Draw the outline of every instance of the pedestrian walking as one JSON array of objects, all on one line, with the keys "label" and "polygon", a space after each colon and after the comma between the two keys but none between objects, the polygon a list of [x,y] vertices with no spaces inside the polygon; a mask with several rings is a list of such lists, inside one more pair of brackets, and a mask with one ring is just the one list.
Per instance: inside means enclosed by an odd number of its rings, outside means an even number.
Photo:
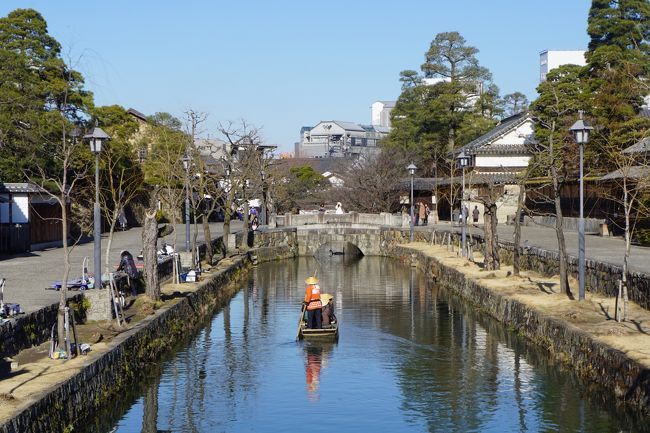
[{"label": "pedestrian walking", "polygon": [[480,212],[477,205],[475,205],[475,207],[472,212],[473,222],[475,224],[477,224],[479,219],[480,213]]},{"label": "pedestrian walking", "polygon": [[430,213],[430,209],[428,205],[429,204],[425,204],[425,210],[424,225],[428,225],[428,222]]}]

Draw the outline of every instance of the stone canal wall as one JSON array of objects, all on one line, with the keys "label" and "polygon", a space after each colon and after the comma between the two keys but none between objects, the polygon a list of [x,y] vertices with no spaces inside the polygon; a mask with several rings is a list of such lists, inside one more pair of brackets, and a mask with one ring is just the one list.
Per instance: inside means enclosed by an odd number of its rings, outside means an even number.
[{"label": "stone canal wall", "polygon": [[[615,265],[593,260],[587,258],[585,270],[585,285],[588,291],[612,297],[616,297],[619,281],[622,277],[622,267]],[[559,275],[559,252],[531,246],[520,247],[521,269],[534,271],[546,276]],[[646,309],[650,310],[650,275],[645,273],[631,272],[628,275],[628,287],[629,299]],[[515,247],[512,241],[499,240],[499,253],[502,264],[512,264]],[[578,275],[578,257],[568,255],[568,268],[570,275],[577,279]],[[472,245],[475,250],[482,251],[484,242],[483,234],[472,234]],[[442,244],[446,241],[450,230],[436,232],[436,244]],[[416,232],[419,240],[430,242],[432,232]],[[452,242],[457,249],[460,235],[452,232]]]},{"label": "stone canal wall", "polygon": [[[50,339],[52,326],[56,323],[58,303],[55,303],[24,315],[17,316],[0,325],[0,359],[13,356],[25,349],[41,344]],[[161,282],[170,279],[172,275],[173,259],[169,257],[159,262],[158,267],[159,278]],[[85,292],[75,291],[68,291],[69,302],[81,302]],[[221,237],[217,237],[212,242],[214,251],[220,251],[223,247],[223,241]],[[110,302],[110,296],[106,293],[104,297],[93,292],[94,296],[90,296],[92,302],[97,299],[103,299]],[[205,258],[206,245],[202,242],[199,246],[199,251],[201,258]],[[110,304],[106,308],[111,309]]]},{"label": "stone canal wall", "polygon": [[[58,303],[33,312],[18,316],[4,323],[0,327],[0,360],[5,357],[13,356],[20,351],[42,343],[46,341],[50,338],[52,325],[56,322],[58,310]],[[71,292],[70,302],[79,302],[83,299],[83,294],[72,295],[76,292]]]},{"label": "stone canal wall", "polygon": [[517,300],[503,295],[466,276],[461,270],[444,265],[437,259],[418,251],[404,247],[394,247],[393,256],[409,263],[415,262],[427,275],[474,307],[487,313],[510,328],[534,342],[549,352],[552,357],[565,363],[582,378],[594,383],[611,392],[617,403],[629,405],[642,413],[646,416],[650,415],[650,371],[643,365],[633,360],[624,353],[596,340],[591,336],[568,322],[547,316]]},{"label": "stone canal wall", "polygon": [[141,377],[147,366],[156,361],[179,342],[186,340],[209,321],[217,309],[227,303],[240,286],[233,283],[242,277],[251,262],[246,255],[234,260],[231,266],[215,274],[201,284],[196,291],[190,293],[173,305],[162,308],[110,342],[108,350],[98,353],[90,352],[80,372],[64,382],[46,391],[43,396],[5,424],[0,426],[0,433],[33,433],[49,431],[67,431],[90,416],[103,405],[118,397],[124,389]]}]

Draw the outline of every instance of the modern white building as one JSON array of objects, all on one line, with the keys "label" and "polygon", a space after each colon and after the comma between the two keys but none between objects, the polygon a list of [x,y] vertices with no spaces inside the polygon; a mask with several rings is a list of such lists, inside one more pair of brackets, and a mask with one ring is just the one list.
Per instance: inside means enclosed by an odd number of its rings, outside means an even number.
[{"label": "modern white building", "polygon": [[386,127],[369,125],[361,125],[353,122],[341,121],[322,121],[312,128],[301,127],[301,141],[298,146],[296,154],[300,157],[313,158],[342,157],[357,157],[368,154],[373,154],[379,152],[378,141],[390,133],[390,128]]},{"label": "modern white building", "polygon": [[545,81],[547,73],[552,70],[563,65],[572,64],[582,66],[586,65],[585,52],[584,50],[545,50],[540,53],[540,82]]},{"label": "modern white building", "polygon": [[371,125],[389,128],[391,127],[391,123],[390,114],[395,106],[396,101],[375,101],[371,106]]}]

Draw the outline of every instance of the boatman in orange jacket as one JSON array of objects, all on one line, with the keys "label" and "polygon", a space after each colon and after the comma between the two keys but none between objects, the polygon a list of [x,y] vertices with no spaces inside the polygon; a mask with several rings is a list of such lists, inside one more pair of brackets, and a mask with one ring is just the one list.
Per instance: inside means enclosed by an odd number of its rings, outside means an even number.
[{"label": "boatman in orange jacket", "polygon": [[318,279],[314,276],[306,278],[305,283],[307,283],[304,301],[308,314],[308,318],[307,327],[313,329],[320,329],[322,326],[322,305],[320,297],[321,293],[318,283]]}]

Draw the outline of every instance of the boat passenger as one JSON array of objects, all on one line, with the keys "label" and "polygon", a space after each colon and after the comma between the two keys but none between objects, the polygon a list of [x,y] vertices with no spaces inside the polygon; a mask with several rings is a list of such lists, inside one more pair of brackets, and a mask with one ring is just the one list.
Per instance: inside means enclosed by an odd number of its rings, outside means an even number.
[{"label": "boat passenger", "polygon": [[307,327],[311,329],[320,329],[322,325],[322,303],[320,297],[321,293],[318,283],[318,279],[314,276],[306,278],[305,282],[307,285],[303,304],[305,305],[308,313]]},{"label": "boat passenger", "polygon": [[334,307],[332,301],[334,297],[328,294],[324,294],[321,299],[323,305],[322,310],[322,323],[323,327],[328,326],[336,322],[336,317],[334,314]]}]

